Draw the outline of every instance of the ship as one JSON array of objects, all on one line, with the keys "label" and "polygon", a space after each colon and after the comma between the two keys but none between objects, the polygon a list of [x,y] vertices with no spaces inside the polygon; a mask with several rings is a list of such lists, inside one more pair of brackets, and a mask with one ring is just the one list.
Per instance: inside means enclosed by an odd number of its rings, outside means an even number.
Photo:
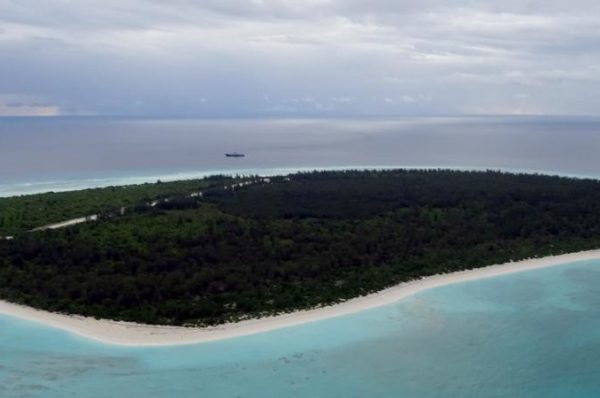
[{"label": "ship", "polygon": [[233,157],[237,158],[241,157],[245,157],[245,154],[241,153],[234,152],[232,153],[226,153],[225,156],[228,157]]}]

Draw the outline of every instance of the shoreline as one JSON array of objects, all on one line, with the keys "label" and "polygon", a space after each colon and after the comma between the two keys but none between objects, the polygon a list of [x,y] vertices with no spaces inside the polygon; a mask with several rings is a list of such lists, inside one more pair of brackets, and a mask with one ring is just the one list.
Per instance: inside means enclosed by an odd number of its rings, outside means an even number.
[{"label": "shoreline", "polygon": [[475,269],[435,275],[397,285],[369,295],[359,297],[334,305],[261,318],[252,319],[205,328],[194,328],[171,326],[147,325],[128,322],[95,319],[81,316],[53,313],[0,300],[0,315],[7,316],[34,322],[58,329],[105,344],[142,347],[196,344],[250,335],[346,315],[394,303],[420,292],[441,286],[556,266],[573,262],[600,259],[600,249],[592,250],[505,263]]},{"label": "shoreline", "polygon": [[70,192],[89,189],[105,188],[113,186],[121,186],[138,185],[155,182],[159,180],[166,182],[199,179],[220,174],[233,176],[238,175],[258,175],[262,177],[268,177],[279,176],[303,172],[320,171],[334,171],[355,169],[360,170],[388,170],[395,169],[418,170],[429,170],[442,169],[462,171],[485,171],[489,170],[513,174],[521,174],[555,176],[580,179],[600,179],[600,176],[584,174],[564,173],[554,170],[509,168],[501,166],[427,165],[391,165],[386,165],[299,166],[261,167],[254,167],[223,169],[214,169],[190,171],[174,171],[161,173],[108,177],[92,177],[85,179],[72,179],[48,181],[36,181],[14,182],[10,184],[0,184],[0,198],[7,198],[40,194],[52,192]]}]

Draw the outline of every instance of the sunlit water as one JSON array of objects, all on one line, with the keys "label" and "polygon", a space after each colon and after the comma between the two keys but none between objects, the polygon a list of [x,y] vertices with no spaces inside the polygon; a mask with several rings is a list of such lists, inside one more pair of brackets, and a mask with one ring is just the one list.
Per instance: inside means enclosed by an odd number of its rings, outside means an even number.
[{"label": "sunlit water", "polygon": [[[353,167],[446,167],[491,168],[549,172],[573,175],[600,176],[600,158],[596,155],[600,144],[600,118],[517,117],[481,117],[455,118],[406,118],[391,120],[240,120],[203,121],[199,120],[159,120],[100,118],[0,118],[0,196],[46,191],[197,177],[220,172],[273,174],[318,168]],[[245,152],[246,158],[225,158],[225,152]]]},{"label": "sunlit water", "polygon": [[0,316],[0,397],[319,397],[528,397],[599,397],[600,391],[600,261],[587,261],[447,286],[423,292],[397,303],[351,315],[250,336],[197,345],[154,348],[131,348],[99,344],[57,330]]}]

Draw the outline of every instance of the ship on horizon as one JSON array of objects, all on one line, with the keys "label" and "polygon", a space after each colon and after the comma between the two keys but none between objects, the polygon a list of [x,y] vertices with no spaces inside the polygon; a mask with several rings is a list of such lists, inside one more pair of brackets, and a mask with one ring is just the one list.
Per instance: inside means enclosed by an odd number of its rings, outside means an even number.
[{"label": "ship on horizon", "polygon": [[226,153],[225,156],[228,157],[233,157],[237,158],[241,157],[245,157],[245,154],[241,153],[234,152],[230,153]]}]

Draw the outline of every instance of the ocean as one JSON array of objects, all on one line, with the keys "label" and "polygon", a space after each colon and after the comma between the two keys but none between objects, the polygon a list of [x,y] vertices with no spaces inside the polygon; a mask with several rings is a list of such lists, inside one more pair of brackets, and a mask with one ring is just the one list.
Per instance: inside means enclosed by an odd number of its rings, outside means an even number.
[{"label": "ocean", "polygon": [[60,397],[207,397],[216,398],[355,397],[404,398],[509,397],[514,398],[599,397],[600,391],[600,260],[573,263],[537,270],[454,284],[422,292],[396,303],[358,313],[260,334],[195,345],[151,348],[136,348],[105,345],[36,324],[7,317],[0,317],[0,397]]},{"label": "ocean", "polygon": [[[590,261],[457,284],[425,291],[397,303],[359,313],[255,335],[209,343],[184,346],[140,348],[105,345],[38,324],[0,315],[0,398],[8,397],[229,397],[404,397],[528,397],[600,397],[600,261]],[[0,196],[203,176],[216,173],[271,174],[326,168],[440,167],[538,172],[583,177],[600,177],[600,119],[548,117],[450,117],[383,120],[156,120],[112,118],[0,118]],[[245,158],[225,158],[225,152],[245,152]]]},{"label": "ocean", "polygon": [[[156,181],[200,177],[217,173],[240,173],[279,174],[302,170],[329,168],[440,167],[475,169],[488,168],[596,177],[600,175],[600,159],[596,154],[600,146],[600,118],[563,117],[439,117],[431,118],[316,120],[160,120],[114,118],[0,118],[0,196]],[[241,152],[247,155],[243,158],[228,158],[223,155],[228,152]]]}]

